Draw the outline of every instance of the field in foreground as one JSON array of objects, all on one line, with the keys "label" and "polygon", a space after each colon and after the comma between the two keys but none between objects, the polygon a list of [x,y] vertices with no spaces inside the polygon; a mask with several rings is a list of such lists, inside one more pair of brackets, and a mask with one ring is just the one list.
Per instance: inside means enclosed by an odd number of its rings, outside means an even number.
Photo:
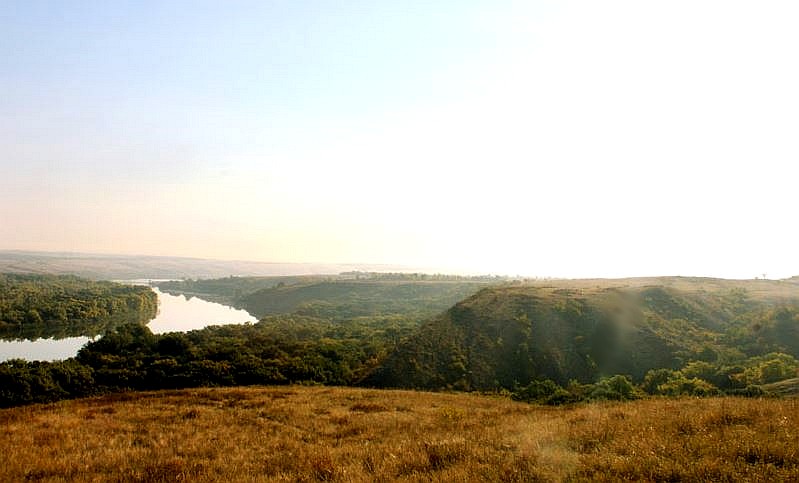
[{"label": "field in foreground", "polygon": [[472,395],[314,387],[208,389],[122,394],[0,411],[1,481],[282,481],[527,481],[610,480],[799,481],[799,399],[657,399],[623,403],[600,403],[568,408],[543,408],[496,398]]}]

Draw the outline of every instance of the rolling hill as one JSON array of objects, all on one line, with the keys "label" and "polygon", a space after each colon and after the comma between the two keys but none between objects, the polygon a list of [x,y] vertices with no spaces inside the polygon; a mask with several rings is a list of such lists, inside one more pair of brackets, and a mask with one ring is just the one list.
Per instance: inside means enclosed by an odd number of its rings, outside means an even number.
[{"label": "rolling hill", "polygon": [[593,381],[604,375],[625,374],[640,382],[648,370],[660,368],[678,369],[690,361],[733,364],[747,357],[780,352],[799,357],[799,285],[786,281],[737,281],[672,277],[651,279],[552,281],[544,283],[511,284],[484,289],[421,326],[417,333],[402,343],[363,383],[371,386],[437,389],[488,390],[513,387],[537,379],[551,379],[563,385],[573,379],[582,382]]}]

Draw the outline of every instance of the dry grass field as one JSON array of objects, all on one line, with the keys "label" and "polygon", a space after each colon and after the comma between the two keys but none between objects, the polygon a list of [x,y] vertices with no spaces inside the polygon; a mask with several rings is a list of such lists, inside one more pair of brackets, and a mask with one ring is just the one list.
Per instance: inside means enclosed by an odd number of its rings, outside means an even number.
[{"label": "dry grass field", "polygon": [[486,396],[316,387],[206,389],[127,394],[0,410],[0,481],[245,481],[578,481],[582,480],[719,481],[799,481],[799,400],[707,399],[660,400],[584,405],[572,408],[543,408]]}]

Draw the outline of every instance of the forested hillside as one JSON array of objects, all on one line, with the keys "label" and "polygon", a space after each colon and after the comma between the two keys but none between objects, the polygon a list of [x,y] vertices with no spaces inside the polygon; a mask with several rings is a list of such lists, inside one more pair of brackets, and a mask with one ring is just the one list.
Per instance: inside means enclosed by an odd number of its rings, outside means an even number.
[{"label": "forested hillside", "polygon": [[206,298],[228,297],[263,284],[273,286],[242,297],[261,308],[250,310],[265,316],[258,324],[211,327],[186,333],[155,335],[139,324],[119,327],[83,348],[75,359],[53,363],[16,361],[0,364],[0,406],[49,401],[117,390],[178,388],[208,385],[233,385],[305,383],[355,385],[402,340],[410,336],[422,322],[495,280],[420,275],[352,273],[335,278],[315,277],[251,278],[247,277],[175,282],[164,285],[165,290],[200,293]]},{"label": "forested hillside", "polygon": [[17,274],[0,274],[0,338],[10,338],[65,337],[69,336],[102,334],[107,329],[127,323],[145,323],[154,317],[157,311],[157,296],[149,287],[124,285],[110,282],[91,281],[72,276]]},{"label": "forested hillside", "polygon": [[562,281],[549,284],[524,284],[485,289],[423,325],[417,333],[401,344],[364,382],[376,386],[434,388],[455,388],[469,390],[509,389],[537,380],[550,379],[564,385],[570,381],[591,382],[612,374],[629,375],[635,381],[642,381],[651,369],[679,370],[692,363],[705,363],[703,377],[724,388],[746,383],[744,374],[749,366],[761,364],[753,359],[775,353],[788,355],[788,366],[779,366],[785,357],[772,356],[775,378],[789,376],[795,369],[790,360],[799,355],[799,286],[786,282],[743,282],[697,279],[657,279],[621,281]]},{"label": "forested hillside", "polygon": [[338,320],[359,317],[399,314],[429,317],[448,308],[458,301],[474,293],[487,284],[482,282],[418,281],[349,281],[341,280],[320,282],[311,284],[282,286],[261,290],[241,298],[236,304],[259,317],[267,315],[286,313],[295,313]]},{"label": "forested hillside", "polygon": [[157,288],[172,293],[198,296],[210,300],[220,301],[246,310],[257,317],[291,313],[334,320],[344,320],[357,317],[394,316],[398,315],[425,318],[436,315],[484,287],[505,281],[494,277],[466,277],[419,274],[351,272],[334,276],[272,277],[231,277],[219,279],[159,282]]},{"label": "forested hillside", "polygon": [[[83,348],[75,359],[52,363],[15,361],[0,364],[0,406],[50,401],[112,391],[262,384],[313,384],[494,391],[522,400],[558,404],[584,400],[635,399],[649,394],[707,396],[725,393],[758,397],[772,388],[779,394],[792,394],[795,384],[773,386],[777,382],[796,378],[799,367],[799,286],[786,282],[665,279],[594,281],[507,282],[499,285],[475,280],[397,280],[388,275],[384,278],[308,281],[260,290],[248,296],[265,311],[286,312],[265,316],[256,324],[216,326],[185,333],[153,334],[139,323],[119,327]],[[436,308],[465,293],[466,298],[443,312]]]},{"label": "forested hillside", "polygon": [[208,300],[229,305],[236,305],[239,299],[259,290],[271,288],[280,285],[291,285],[299,283],[310,283],[324,280],[328,277],[320,276],[284,276],[262,277],[249,277],[231,276],[226,278],[173,280],[156,282],[155,286],[164,292],[176,295],[195,296]]}]

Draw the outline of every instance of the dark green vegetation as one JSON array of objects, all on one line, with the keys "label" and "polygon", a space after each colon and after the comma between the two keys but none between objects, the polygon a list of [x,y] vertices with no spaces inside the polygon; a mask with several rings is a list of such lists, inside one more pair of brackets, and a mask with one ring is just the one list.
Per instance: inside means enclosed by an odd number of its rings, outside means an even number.
[{"label": "dark green vegetation", "polygon": [[18,360],[0,364],[0,407],[37,402],[45,402],[113,391],[263,384],[309,383],[339,385],[352,385],[362,378],[365,372],[383,358],[401,332],[388,326],[381,329],[357,322],[335,324],[327,321],[296,316],[275,316],[252,325],[214,326],[186,333],[152,334],[147,327],[133,324],[122,327],[89,344],[81,350],[76,358],[61,362],[27,362]]},{"label": "dark green vegetation", "polygon": [[241,277],[231,276],[225,278],[203,279],[193,279],[162,281],[155,284],[161,291],[175,295],[196,296],[208,300],[229,305],[237,305],[237,301],[241,298],[259,290],[272,288],[277,286],[290,285],[301,283],[309,283],[325,280],[329,277],[313,276],[299,276],[295,277],[287,276],[265,277]]},{"label": "dark green vegetation", "polygon": [[652,392],[669,394],[687,392],[701,393],[704,389],[689,390],[690,384],[711,383],[711,390],[745,390],[748,385],[765,383],[796,376],[797,365],[794,358],[799,356],[799,286],[789,282],[751,281],[747,282],[676,278],[667,279],[615,281],[566,281],[547,284],[519,284],[485,289],[423,325],[418,332],[401,344],[365,381],[373,386],[471,390],[493,390],[527,386],[530,382],[551,379],[561,385],[589,383],[614,374],[628,375],[635,382],[643,382],[652,369],[672,370]]},{"label": "dark green vegetation", "polygon": [[123,285],[110,282],[97,282],[70,276],[15,274],[0,274],[0,338],[11,339],[60,338],[83,335],[92,336],[102,334],[108,329],[129,323],[143,324],[155,317],[157,310],[157,296],[149,287]]},{"label": "dark green vegetation", "polygon": [[[208,328],[187,333],[154,335],[140,325],[123,326],[85,347],[76,359],[58,363],[11,362],[0,365],[0,405],[14,405],[111,391],[260,384],[326,384],[500,392],[520,400],[557,404],[588,400],[628,400],[653,395],[707,396],[725,393],[746,396],[792,392],[774,383],[797,377],[799,349],[799,285],[793,282],[737,281],[674,278],[621,280],[525,282],[489,284],[488,280],[404,275],[351,274],[333,279],[256,280],[235,278],[205,282],[187,281],[180,284],[235,297],[237,288],[263,283],[273,284],[235,299],[264,318],[257,324]],[[443,308],[462,297],[468,297],[442,313]]]},{"label": "dark green vegetation", "polygon": [[[197,386],[304,383],[355,385],[403,339],[411,335],[424,320],[488,284],[483,280],[413,275],[385,275],[349,274],[337,280],[314,278],[232,278],[204,281],[178,282],[181,288],[202,289],[223,297],[259,284],[270,284],[273,288],[259,290],[244,297],[250,303],[257,304],[270,313],[278,312],[277,306],[290,313],[266,316],[257,324],[210,327],[192,332],[154,335],[147,328],[137,324],[121,327],[82,349],[76,359],[57,363],[12,361],[0,366],[0,406],[53,400],[111,391],[193,387]],[[176,289],[174,283],[164,290]],[[63,373],[75,374],[64,378]]]}]

